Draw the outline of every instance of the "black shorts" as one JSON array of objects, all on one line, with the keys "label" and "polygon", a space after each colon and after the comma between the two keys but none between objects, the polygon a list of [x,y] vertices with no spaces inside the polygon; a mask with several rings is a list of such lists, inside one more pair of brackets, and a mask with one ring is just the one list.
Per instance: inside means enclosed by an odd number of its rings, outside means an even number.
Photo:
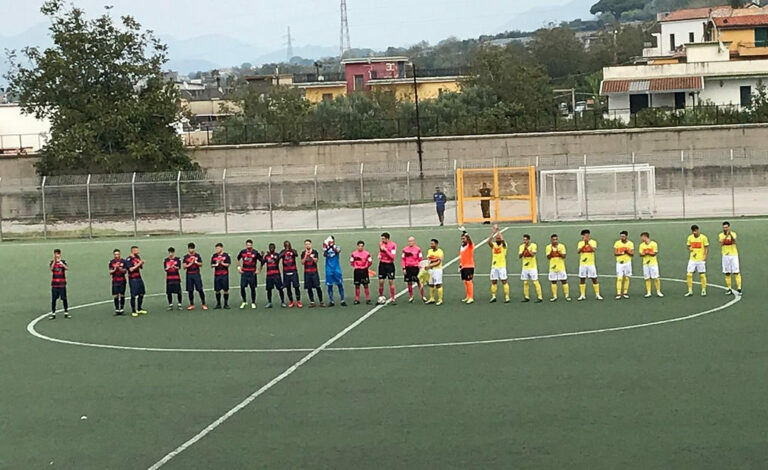
[{"label": "black shorts", "polygon": [[169,294],[180,294],[181,292],[181,280],[177,280],[169,281],[167,279],[166,284],[166,293]]},{"label": "black shorts", "polygon": [[395,267],[394,263],[379,263],[378,274],[378,278],[381,280],[386,279],[395,280]]},{"label": "black shorts", "polygon": [[283,287],[281,279],[279,276],[271,276],[266,278],[266,288],[267,290],[276,289],[282,289]]},{"label": "black shorts", "polygon": [[145,286],[142,278],[136,279],[129,279],[129,283],[131,295],[134,296],[145,295],[146,293]]},{"label": "black shorts", "polygon": [[287,288],[292,287],[299,288],[300,286],[299,276],[298,272],[290,272],[288,273],[283,273],[283,285]]},{"label": "black shorts", "polygon": [[366,286],[370,284],[369,272],[368,269],[354,269],[354,285],[357,286],[363,285]]},{"label": "black shorts", "polygon": [[200,274],[186,274],[186,288],[187,292],[193,292],[196,290],[200,292],[203,291],[203,286],[202,279]]},{"label": "black shorts", "polygon": [[312,273],[304,273],[304,288],[308,290],[321,288],[320,281],[319,273],[316,272]]},{"label": "black shorts", "polygon": [[416,266],[408,266],[410,267],[405,267],[404,280],[406,282],[414,283],[419,282],[418,276],[419,274],[420,268]]},{"label": "black shorts", "polygon": [[124,281],[123,283],[117,284],[112,283],[112,295],[115,296],[119,295],[124,296],[126,292],[126,284]]},{"label": "black shorts", "polygon": [[65,301],[67,300],[67,291],[66,287],[52,287],[52,298],[54,301],[58,299]]},{"label": "black shorts", "polygon": [[229,275],[214,276],[214,291],[216,292],[225,291],[229,291]]},{"label": "black shorts", "polygon": [[240,285],[242,288],[249,287],[257,287],[257,280],[255,272],[242,272],[241,275]]},{"label": "black shorts", "polygon": [[473,280],[475,269],[476,268],[462,268],[460,271],[462,281],[468,281]]}]

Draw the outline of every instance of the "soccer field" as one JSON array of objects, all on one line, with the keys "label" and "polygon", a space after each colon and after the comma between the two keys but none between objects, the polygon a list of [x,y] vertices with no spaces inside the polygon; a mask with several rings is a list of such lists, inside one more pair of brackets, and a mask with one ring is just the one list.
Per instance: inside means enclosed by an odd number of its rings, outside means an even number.
[{"label": "soccer field", "polygon": [[[3,307],[0,319],[0,468],[132,469],[345,468],[768,468],[768,404],[767,400],[768,323],[764,320],[768,274],[762,238],[765,219],[730,220],[739,240],[744,286],[744,298],[725,296],[717,238],[722,220],[653,221],[505,226],[513,302],[489,304],[490,249],[477,244],[476,304],[462,305],[464,290],[455,261],[445,271],[445,305],[407,304],[402,277],[397,276],[398,306],[351,305],[354,293],[347,258],[359,238],[375,253],[380,230],[334,232],[341,247],[348,307],[265,310],[264,276],[259,276],[259,307],[239,311],[239,289],[232,289],[232,311],[166,311],[163,260],[169,245],[184,253],[187,241],[195,241],[206,264],[203,277],[210,305],[213,271],[206,267],[215,243],[221,242],[234,258],[249,237],[260,251],[287,238],[298,248],[310,237],[318,248],[328,232],[111,239],[0,244]],[[596,301],[588,285],[588,301],[577,303],[578,279],[570,277],[572,302],[551,302],[544,248],[552,232],[569,248],[568,273],[577,273],[576,245],[581,228],[590,228],[599,245],[597,263],[604,302]],[[659,242],[663,297],[645,299],[640,262],[636,259],[629,300],[615,301],[613,243],[624,228],[638,245],[640,232],[646,230]],[[126,254],[133,243],[142,247],[148,316],[114,318],[107,265],[114,247]],[[708,264],[709,296],[685,298],[686,236],[695,221],[712,242]],[[517,247],[524,232],[538,244],[545,303],[522,303]],[[55,247],[69,263],[68,288],[72,320],[48,321],[50,274],[47,267]],[[458,256],[459,231],[442,228],[390,230],[399,250],[412,234],[425,252],[431,238],[438,238],[449,262]],[[489,235],[489,226],[471,226],[467,229],[477,243]],[[231,269],[231,284],[239,284],[239,275]]]}]

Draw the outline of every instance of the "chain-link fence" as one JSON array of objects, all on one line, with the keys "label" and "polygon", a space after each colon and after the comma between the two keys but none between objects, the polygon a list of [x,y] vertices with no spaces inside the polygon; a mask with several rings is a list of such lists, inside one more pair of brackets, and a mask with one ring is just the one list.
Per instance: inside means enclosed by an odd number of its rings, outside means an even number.
[{"label": "chain-link fence", "polygon": [[534,166],[537,171],[537,216],[540,221],[651,218],[731,217],[768,214],[764,201],[768,193],[768,150],[740,149],[719,149],[703,151],[662,151],[622,155],[610,154],[580,155],[564,154],[541,157],[501,157],[484,160],[425,159],[422,171],[417,162],[388,161],[342,164],[218,169],[209,171],[65,176],[19,179],[0,178],[0,240],[28,237],[88,237],[174,233],[238,233],[270,231],[436,225],[438,221],[432,196],[438,186],[447,195],[446,224],[456,224],[456,169]]}]

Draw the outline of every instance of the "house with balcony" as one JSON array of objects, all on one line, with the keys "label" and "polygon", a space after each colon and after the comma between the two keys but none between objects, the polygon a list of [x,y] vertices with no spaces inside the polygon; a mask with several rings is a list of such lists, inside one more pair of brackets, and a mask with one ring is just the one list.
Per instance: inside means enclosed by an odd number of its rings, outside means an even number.
[{"label": "house with balcony", "polygon": [[643,58],[633,65],[604,67],[600,94],[608,98],[608,112],[610,116],[628,120],[635,114],[647,108],[662,108],[673,110],[703,105],[712,105],[742,109],[750,105],[755,90],[768,82],[768,10],[753,4],[746,8],[738,9],[723,7],[683,10],[666,15],[661,22],[661,32],[657,37],[657,47],[653,50],[645,49]]},{"label": "house with balcony", "polygon": [[462,79],[462,71],[457,69],[417,69],[417,75],[414,81],[413,70],[407,57],[397,57],[376,57],[349,59],[342,61],[344,71],[339,74],[317,74],[294,75],[293,85],[304,90],[307,100],[315,103],[325,100],[332,100],[338,96],[361,92],[389,91],[394,93],[401,100],[414,100],[417,89],[420,99],[432,99],[444,92],[459,92]]}]

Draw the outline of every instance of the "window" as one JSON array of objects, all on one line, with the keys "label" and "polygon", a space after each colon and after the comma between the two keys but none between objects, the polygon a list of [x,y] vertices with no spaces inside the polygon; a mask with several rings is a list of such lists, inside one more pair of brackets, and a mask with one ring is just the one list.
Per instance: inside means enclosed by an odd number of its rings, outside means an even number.
[{"label": "window", "polygon": [[741,106],[745,107],[750,105],[752,98],[751,90],[751,86],[740,86],[740,102]]},{"label": "window", "polygon": [[333,94],[331,93],[323,93],[322,96],[322,100],[325,101],[332,101],[333,99]]},{"label": "window", "polygon": [[768,46],[768,28],[755,28],[755,47],[764,47]]},{"label": "window", "polygon": [[675,35],[674,34],[670,34],[669,38],[670,44],[670,50],[673,51],[676,49],[675,39]]},{"label": "window", "polygon": [[675,109],[684,109],[686,104],[686,96],[685,92],[676,92],[674,95],[674,103]]},{"label": "window", "polygon": [[695,36],[694,32],[689,32],[689,43],[694,43],[695,41]]},{"label": "window", "polygon": [[630,113],[635,114],[644,109],[649,108],[649,96],[646,94],[637,94],[633,95],[630,95]]},{"label": "window", "polygon": [[364,82],[363,79],[363,75],[354,75],[354,91],[359,91],[363,89]]}]

